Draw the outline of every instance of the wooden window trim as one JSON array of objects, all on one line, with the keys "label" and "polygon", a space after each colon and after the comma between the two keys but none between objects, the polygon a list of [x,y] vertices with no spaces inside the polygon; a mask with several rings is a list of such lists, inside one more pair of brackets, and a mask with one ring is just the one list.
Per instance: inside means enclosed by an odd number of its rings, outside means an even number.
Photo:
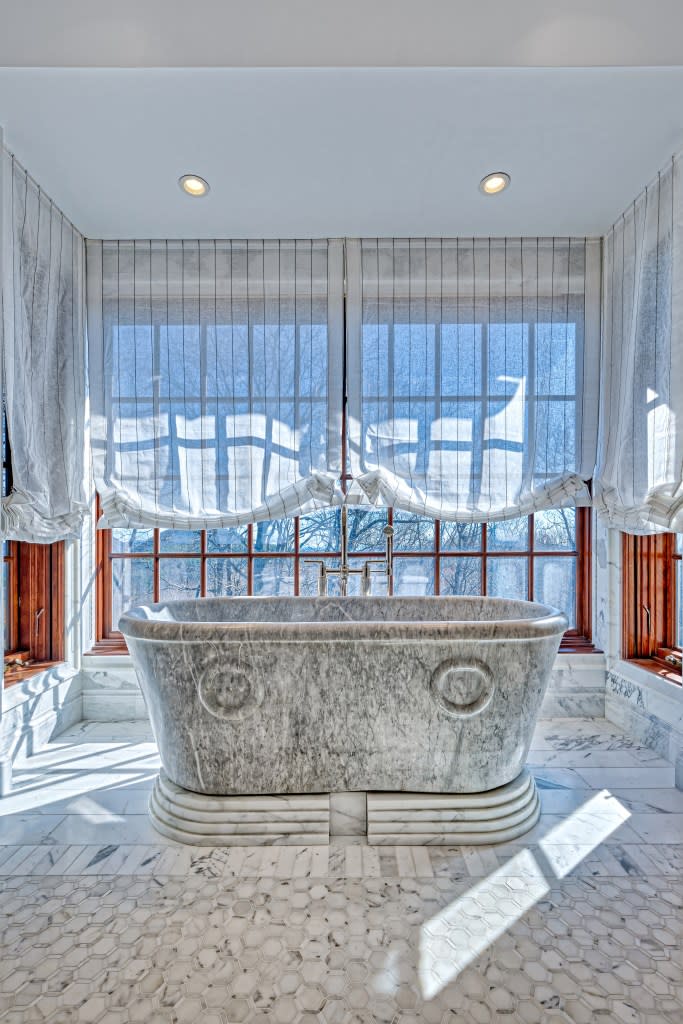
[{"label": "wooden window trim", "polygon": [[[575,558],[577,595],[576,628],[566,631],[560,646],[560,653],[586,654],[596,652],[592,639],[591,509],[578,507],[576,519],[576,549],[572,551],[534,551],[533,546],[533,516],[530,516],[529,543],[527,550],[491,553],[486,551],[486,523],[483,527],[482,551],[449,551],[442,549],[439,522],[435,524],[434,548],[425,551],[395,552],[396,560],[426,557],[435,559],[435,595],[439,594],[440,558],[454,556],[480,558],[482,567],[482,593],[486,595],[486,563],[488,558],[527,557],[529,565],[529,599],[533,598],[534,562],[539,557],[558,556]],[[124,639],[112,621],[112,564],[119,556],[111,552],[111,530],[96,530],[96,584],[96,640],[89,654],[104,656],[126,655],[128,651]],[[248,527],[247,550],[236,554],[214,555],[210,557],[247,559],[248,591],[252,591],[254,562],[262,557],[292,559],[294,566],[294,595],[300,594],[300,561],[309,555],[299,551],[299,521],[295,518],[294,545],[292,552],[253,552],[253,528]],[[133,557],[154,558],[156,568],[163,559],[184,557],[199,559],[202,584],[206,583],[205,566],[206,546],[203,534],[198,553],[161,553],[159,549],[159,532],[155,531],[152,552]],[[339,551],[309,553],[314,557],[339,557]],[[381,552],[353,552],[354,557],[381,557]],[[155,570],[154,601],[158,600],[158,574]]]},{"label": "wooden window trim", "polygon": [[34,675],[64,660],[64,542],[47,545],[11,542],[14,543],[15,571],[11,577],[8,603],[11,607],[10,637],[14,649],[6,652],[4,658],[4,685],[8,686]]},{"label": "wooden window trim", "polygon": [[683,677],[680,666],[672,662],[681,658],[681,648],[676,645],[676,607],[675,562],[681,557],[676,551],[676,538],[674,534],[660,534],[649,536],[636,536],[622,534],[622,658],[680,685]]}]

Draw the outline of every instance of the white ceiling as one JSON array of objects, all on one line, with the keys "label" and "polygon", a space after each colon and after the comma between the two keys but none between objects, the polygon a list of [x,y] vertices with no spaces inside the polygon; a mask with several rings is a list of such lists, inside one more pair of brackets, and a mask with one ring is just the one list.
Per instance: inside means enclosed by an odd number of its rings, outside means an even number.
[{"label": "white ceiling", "polygon": [[216,67],[221,66],[281,67],[442,66],[659,66],[683,64],[683,4],[678,0],[444,0],[190,0],[7,0],[0,0],[0,66]]},{"label": "white ceiling", "polygon": [[[320,237],[330,235],[602,234],[683,140],[683,68],[633,69],[279,69],[72,70],[0,69],[0,125],[4,126],[6,143],[81,230],[90,237]],[[502,168],[512,174],[512,188],[496,197],[483,197],[476,186],[484,173]],[[213,187],[208,197],[196,201],[181,193],[176,179],[184,172],[201,173]]]}]

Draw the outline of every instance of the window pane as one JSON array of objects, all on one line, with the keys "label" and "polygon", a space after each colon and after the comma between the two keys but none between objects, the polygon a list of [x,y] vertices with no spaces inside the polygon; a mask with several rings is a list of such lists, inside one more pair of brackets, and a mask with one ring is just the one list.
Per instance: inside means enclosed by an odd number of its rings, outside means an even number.
[{"label": "window pane", "polygon": [[118,629],[118,622],[122,613],[132,607],[140,605],[147,605],[153,603],[154,583],[153,559],[137,559],[116,559],[112,561],[112,624],[114,629]]},{"label": "window pane", "polygon": [[385,509],[377,510],[373,509],[369,510],[358,508],[349,508],[348,519],[349,543],[349,551],[371,551],[383,553],[385,549],[385,540],[382,531],[387,522],[387,513]]},{"label": "window pane", "polygon": [[246,596],[248,579],[247,568],[247,559],[241,558],[208,558],[206,563],[207,577],[207,596]]},{"label": "window pane", "polygon": [[574,550],[576,542],[576,509],[572,508],[552,509],[539,512],[534,515],[534,532],[535,536],[534,545],[536,550]]},{"label": "window pane", "polygon": [[394,560],[394,573],[393,586],[394,594],[406,596],[415,595],[432,595],[434,591],[434,558],[398,558]]},{"label": "window pane", "polygon": [[253,595],[269,596],[288,595],[294,594],[294,559],[284,558],[271,559],[267,558],[255,558],[253,564]]},{"label": "window pane", "polygon": [[4,648],[5,652],[10,651],[12,646],[10,634],[10,615],[8,614],[9,604],[11,598],[9,586],[10,576],[10,566],[8,562],[4,562],[3,567],[3,597],[4,619]]},{"label": "window pane", "polygon": [[299,535],[300,550],[305,552],[324,551],[336,551],[340,549],[340,524],[341,514],[339,508],[322,510],[311,513],[300,518]]},{"label": "window pane", "polygon": [[256,523],[253,527],[253,538],[254,552],[281,552],[285,553],[294,551],[294,519],[288,518]]},{"label": "window pane", "polygon": [[526,550],[528,546],[528,517],[513,519],[489,524],[487,531],[487,549],[493,551]]},{"label": "window pane", "polygon": [[[300,565],[300,592],[302,596],[313,597],[318,595],[318,580],[320,567],[318,565],[309,563],[302,559]],[[337,596],[339,592],[337,577],[328,577],[328,594],[331,596]],[[338,567],[339,563],[339,559],[333,558],[324,558],[323,560],[328,568]]]},{"label": "window pane", "polygon": [[[683,648],[683,560],[678,559],[675,564],[676,578],[677,625],[677,630],[676,645]],[[680,550],[683,537],[682,535],[678,540]]]},{"label": "window pane", "polygon": [[398,551],[432,551],[435,543],[435,536],[434,519],[420,516],[402,511],[398,511],[394,513],[393,523],[395,531],[394,540],[394,549]]},{"label": "window pane", "polygon": [[446,557],[441,559],[441,569],[440,590],[442,595],[471,595],[475,596],[481,594],[481,558],[471,558]]},{"label": "window pane", "polygon": [[576,560],[572,557],[539,557],[534,560],[534,596],[536,600],[561,610],[567,615],[569,622],[569,628],[575,628],[576,588]]},{"label": "window pane", "polygon": [[159,539],[159,551],[173,553],[177,552],[200,553],[200,532],[170,529],[161,529]]},{"label": "window pane", "polygon": [[191,558],[173,559],[161,559],[159,565],[160,589],[160,601],[167,601],[191,599],[200,597],[200,560]]},{"label": "window pane", "polygon": [[442,521],[440,529],[440,544],[441,550],[454,551],[481,551],[482,539],[482,529],[481,524],[446,522]]},{"label": "window pane", "polygon": [[117,553],[141,553],[152,552],[153,548],[154,531],[151,529],[117,529],[111,530],[112,542],[112,552]]},{"label": "window pane", "polygon": [[245,526],[241,527],[211,530],[207,531],[207,551],[218,553],[224,552],[229,553],[239,553],[247,550],[248,542],[248,527]]},{"label": "window pane", "polygon": [[528,595],[528,563],[526,558],[500,558],[490,557],[487,561],[487,592],[489,596],[526,600]]},{"label": "window pane", "polygon": [[[388,580],[385,572],[379,571],[371,574],[371,596],[387,596],[389,591]],[[350,576],[347,593],[350,595],[360,595],[361,591],[361,576]],[[351,557],[350,560],[351,567],[355,569],[362,569],[365,561],[364,558]],[[372,568],[381,570],[381,566],[375,566]],[[329,592],[332,593],[332,587]]]}]

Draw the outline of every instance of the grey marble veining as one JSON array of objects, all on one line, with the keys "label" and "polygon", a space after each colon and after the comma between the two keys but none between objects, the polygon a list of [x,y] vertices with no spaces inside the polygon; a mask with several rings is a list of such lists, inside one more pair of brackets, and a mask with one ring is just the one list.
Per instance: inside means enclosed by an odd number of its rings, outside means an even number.
[{"label": "grey marble veining", "polygon": [[358,598],[336,599],[265,598],[261,599],[213,599],[163,604],[132,610],[119,622],[134,660],[166,774],[177,785],[194,792],[218,795],[361,791],[482,792],[507,784],[521,773],[566,619],[543,605],[489,598]]}]

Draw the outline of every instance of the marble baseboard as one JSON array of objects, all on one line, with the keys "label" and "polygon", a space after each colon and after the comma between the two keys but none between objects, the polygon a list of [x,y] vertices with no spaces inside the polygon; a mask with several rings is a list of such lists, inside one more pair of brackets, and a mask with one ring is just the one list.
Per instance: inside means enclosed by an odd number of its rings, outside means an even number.
[{"label": "marble baseboard", "polygon": [[0,758],[9,762],[20,762],[39,752],[55,737],[81,720],[83,716],[82,692],[80,678],[72,667],[65,663],[14,685],[6,690],[3,696],[2,714],[0,718]]},{"label": "marble baseboard", "polygon": [[604,654],[559,655],[555,663],[548,687],[539,714],[540,718],[582,717],[589,718],[605,718],[605,690],[606,670]]},{"label": "marble baseboard", "polygon": [[[606,718],[643,745],[655,751],[662,757],[676,764],[683,760],[683,688],[627,664],[622,671],[612,669],[607,676]],[[682,778],[676,784],[683,788]]]},{"label": "marble baseboard", "polygon": [[83,694],[83,717],[85,721],[108,722],[142,720],[146,722],[149,718],[142,694],[139,688],[122,691],[97,689],[84,689]]},{"label": "marble baseboard", "polygon": [[195,846],[328,845],[330,832],[330,801],[328,795],[256,796],[217,797],[198,794],[185,790],[171,782],[162,771],[157,779],[150,801],[149,813],[153,825],[162,835],[182,843]]},{"label": "marble baseboard", "polygon": [[529,831],[537,823],[540,813],[540,802],[533,777],[525,769],[513,782],[485,793],[461,794],[367,793],[368,841],[369,845],[485,845],[512,840]]}]

